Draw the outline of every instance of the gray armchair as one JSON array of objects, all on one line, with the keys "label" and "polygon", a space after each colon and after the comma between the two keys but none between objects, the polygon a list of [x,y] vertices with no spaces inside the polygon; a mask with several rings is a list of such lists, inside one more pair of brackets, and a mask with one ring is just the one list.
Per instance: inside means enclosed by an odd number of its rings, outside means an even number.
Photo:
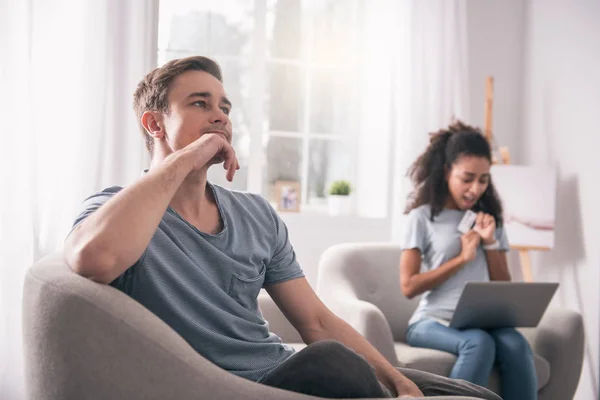
[{"label": "gray armchair", "polygon": [[110,286],[98,284],[77,275],[65,264],[61,254],[54,254],[43,259],[30,268],[25,279],[23,305],[23,334],[27,396],[32,400],[94,400],[99,399],[122,400],[206,399],[215,400],[243,399],[252,400],[306,400],[318,398],[264,386],[233,375],[204,359],[181,337],[160,319],[131,298]]},{"label": "gray armchair", "polygon": [[[418,303],[418,298],[408,300],[400,291],[399,264],[401,250],[398,246],[387,244],[345,244],[332,247],[323,254],[319,267],[317,292],[326,305],[361,333],[394,365],[423,370],[445,376],[449,375],[456,358],[453,354],[431,349],[414,348],[406,343],[405,334],[409,320]],[[579,381],[583,360],[584,336],[582,316],[570,309],[548,309],[537,328],[520,329],[530,342],[535,355],[535,362],[539,384],[539,400],[565,400],[573,397]],[[490,377],[488,388],[499,394],[499,374],[495,369]]]}]

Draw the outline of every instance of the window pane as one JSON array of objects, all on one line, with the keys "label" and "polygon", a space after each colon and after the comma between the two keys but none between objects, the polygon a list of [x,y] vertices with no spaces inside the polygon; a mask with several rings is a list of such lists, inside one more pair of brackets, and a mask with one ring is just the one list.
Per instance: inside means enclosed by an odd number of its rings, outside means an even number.
[{"label": "window pane", "polygon": [[347,180],[351,181],[354,175],[352,164],[353,154],[350,147],[347,143],[336,140],[311,139],[309,143],[309,150],[308,192],[308,204],[315,204],[324,203],[328,193],[328,189],[332,182],[336,180]]},{"label": "window pane", "polygon": [[274,64],[269,67],[269,76],[267,92],[268,94],[268,105],[267,107],[269,118],[268,130],[297,132],[302,130],[305,88],[304,69],[295,66]]},{"label": "window pane", "polygon": [[197,11],[183,6],[178,2],[160,1],[159,31],[159,50],[190,51],[199,54],[206,54],[208,51],[208,43],[209,13],[202,11]]},{"label": "window pane", "polygon": [[265,151],[266,151],[266,161],[267,159],[265,182],[263,186],[263,195],[272,202],[276,202],[275,189],[275,183],[278,181],[288,181],[301,182],[302,150],[302,139],[272,136],[268,140]]},{"label": "window pane", "polygon": [[333,65],[346,65],[350,62],[353,62],[354,56],[357,52],[356,46],[357,42],[357,31],[360,26],[357,20],[357,2],[348,0],[321,0],[313,2],[312,15],[312,38],[310,59],[311,63]]},{"label": "window pane", "polygon": [[310,122],[309,133],[333,133],[347,136],[353,134],[357,125],[355,119],[356,113],[355,106],[359,101],[356,95],[356,80],[350,78],[350,70],[343,69],[321,68],[311,68],[310,99],[309,105],[310,109]]},{"label": "window pane", "polygon": [[356,50],[358,22],[357,13],[357,0],[271,0],[268,3],[267,24],[268,55],[272,58],[295,60],[309,60],[313,63],[324,64],[347,64],[352,58]]},{"label": "window pane", "polygon": [[235,56],[250,55],[252,48],[252,38],[254,27],[253,2],[245,0],[233,0],[225,1],[221,0],[208,2],[213,8],[209,22],[209,35],[210,53],[217,55]]},{"label": "window pane", "polygon": [[170,50],[181,51],[190,51],[202,55],[216,55],[239,56],[250,53],[252,34],[254,30],[253,1],[245,0],[222,0],[218,2],[206,0],[172,0],[160,2],[159,37],[159,50],[164,51]]},{"label": "window pane", "polygon": [[268,53],[271,58],[298,60],[302,59],[303,25],[305,22],[303,10],[303,1],[297,0],[271,0],[269,5],[266,20],[267,25],[266,29]]},{"label": "window pane", "polygon": [[206,53],[199,52],[191,50],[192,51],[178,51],[172,50],[166,49],[168,50],[159,50],[158,55],[158,65],[160,66],[171,60],[181,58],[200,55],[205,55]]}]

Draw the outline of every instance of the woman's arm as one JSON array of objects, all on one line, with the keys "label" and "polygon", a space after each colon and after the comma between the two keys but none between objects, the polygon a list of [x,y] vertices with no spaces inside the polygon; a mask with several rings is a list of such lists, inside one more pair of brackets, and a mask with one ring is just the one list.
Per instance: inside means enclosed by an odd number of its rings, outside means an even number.
[{"label": "woman's arm", "polygon": [[408,249],[402,251],[400,262],[400,283],[402,292],[406,297],[411,298],[434,288],[443,283],[467,263],[471,261],[475,258],[477,248],[480,242],[480,235],[473,231],[471,231],[461,237],[462,249],[459,255],[444,263],[439,267],[430,271],[421,273],[421,251],[418,249]]},{"label": "woman's arm", "polygon": [[511,277],[508,268],[507,261],[506,252],[498,250],[486,250],[486,257],[487,261],[490,280],[495,281],[511,281]]},{"label": "woman's arm", "polygon": [[[507,264],[506,253],[498,248],[501,245],[499,244],[492,249],[486,249],[486,257],[490,279],[493,281],[510,281],[511,279]],[[484,247],[498,243],[496,236],[496,221],[492,215],[480,212],[477,216],[476,223],[474,229],[481,237]]]}]

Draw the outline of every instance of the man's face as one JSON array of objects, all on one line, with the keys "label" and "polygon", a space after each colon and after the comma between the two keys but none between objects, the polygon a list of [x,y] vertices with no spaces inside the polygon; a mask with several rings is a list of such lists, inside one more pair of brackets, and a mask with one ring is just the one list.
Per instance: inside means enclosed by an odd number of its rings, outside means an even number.
[{"label": "man's face", "polygon": [[168,97],[169,109],[168,113],[164,115],[164,122],[167,139],[166,143],[170,147],[170,151],[176,151],[185,147],[207,133],[215,133],[221,135],[231,144],[232,138],[232,127],[229,115],[232,106],[226,95],[222,83],[209,73],[202,71],[187,71],[179,76],[172,82],[170,92]]}]

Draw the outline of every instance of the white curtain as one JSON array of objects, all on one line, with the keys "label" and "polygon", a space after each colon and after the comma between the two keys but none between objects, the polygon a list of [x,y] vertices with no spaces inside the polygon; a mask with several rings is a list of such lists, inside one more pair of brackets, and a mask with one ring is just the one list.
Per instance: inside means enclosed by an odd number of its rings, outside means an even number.
[{"label": "white curtain", "polygon": [[364,1],[361,56],[365,65],[357,74],[361,92],[360,125],[358,142],[356,199],[359,215],[370,217],[383,217],[391,215],[392,239],[397,241],[401,232],[402,215],[411,186],[405,175],[410,164],[428,143],[429,133],[447,126],[453,117],[468,120],[469,114],[466,20],[466,0],[370,0]]},{"label": "white curtain", "polygon": [[148,162],[132,109],[132,94],[138,80],[155,66],[158,13],[158,0],[111,0],[91,1],[69,0],[0,0],[0,120],[2,124],[0,131],[0,296],[0,399],[24,399],[21,323],[22,280],[27,268],[41,257],[60,248],[83,199],[92,193],[110,185],[123,185],[135,179]]},{"label": "white curtain", "polygon": [[359,129],[357,148],[357,162],[356,203],[358,215],[363,217],[382,218],[388,216],[389,202],[389,182],[393,174],[390,167],[390,162],[393,156],[389,145],[393,139],[392,124],[394,112],[392,99],[394,90],[392,86],[394,73],[393,54],[398,45],[396,32],[397,14],[397,2],[389,0],[370,0],[363,2],[361,39],[360,56],[362,60],[362,68],[358,71],[360,88]]},{"label": "white curtain", "polygon": [[393,167],[394,175],[392,181],[393,192],[392,201],[392,239],[397,242],[401,237],[403,214],[407,197],[412,189],[410,181],[406,177],[406,172],[413,161],[427,146],[430,133],[447,126],[455,117],[469,121],[468,50],[466,28],[466,0],[411,0],[398,3],[396,13],[396,39],[391,47],[394,57],[393,91],[394,95],[393,146]]}]

